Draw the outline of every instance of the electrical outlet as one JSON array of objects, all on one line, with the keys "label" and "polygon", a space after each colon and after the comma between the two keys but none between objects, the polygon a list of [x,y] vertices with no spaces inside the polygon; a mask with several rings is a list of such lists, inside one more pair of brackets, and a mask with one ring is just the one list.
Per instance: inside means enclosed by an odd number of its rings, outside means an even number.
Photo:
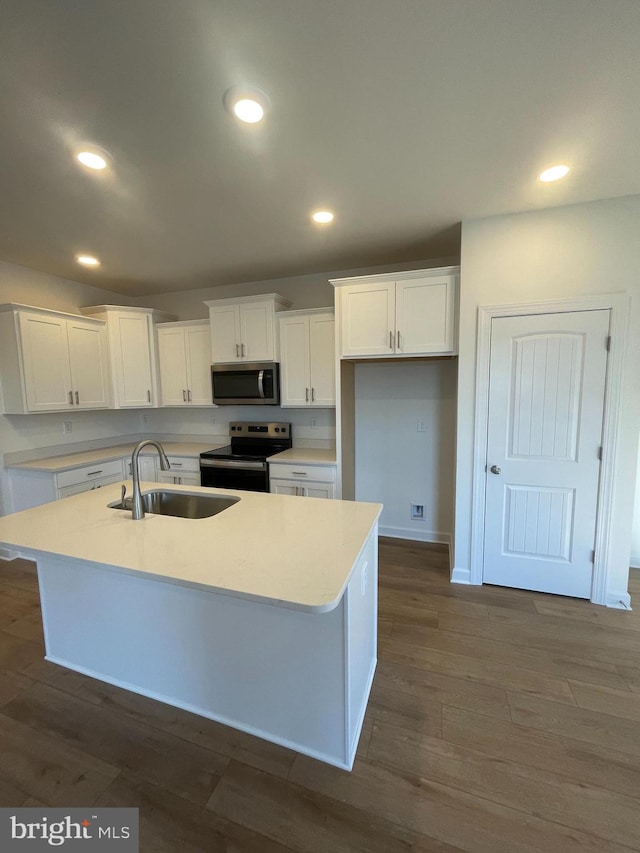
[{"label": "electrical outlet", "polygon": [[142,421],[144,425],[148,424],[149,420],[148,416],[145,412],[142,416]]},{"label": "electrical outlet", "polygon": [[417,520],[424,521],[424,505],[420,504],[411,504],[411,520]]},{"label": "electrical outlet", "polygon": [[426,430],[426,421],[423,419],[418,419],[417,422],[417,431],[420,432],[425,432]]},{"label": "electrical outlet", "polygon": [[311,428],[317,428],[317,419],[315,418],[311,418],[310,424]]},{"label": "electrical outlet", "polygon": [[62,430],[63,434],[70,434],[72,431],[72,422],[68,421],[64,421],[66,422],[63,422],[63,428]]}]

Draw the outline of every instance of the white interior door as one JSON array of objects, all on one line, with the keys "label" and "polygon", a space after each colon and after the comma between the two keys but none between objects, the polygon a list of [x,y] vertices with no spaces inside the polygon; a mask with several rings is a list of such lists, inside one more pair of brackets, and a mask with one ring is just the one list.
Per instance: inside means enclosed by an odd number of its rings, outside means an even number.
[{"label": "white interior door", "polygon": [[486,482],[485,535],[483,582],[585,598],[590,598],[591,590],[600,463],[610,311],[598,310],[496,318],[492,319]]}]

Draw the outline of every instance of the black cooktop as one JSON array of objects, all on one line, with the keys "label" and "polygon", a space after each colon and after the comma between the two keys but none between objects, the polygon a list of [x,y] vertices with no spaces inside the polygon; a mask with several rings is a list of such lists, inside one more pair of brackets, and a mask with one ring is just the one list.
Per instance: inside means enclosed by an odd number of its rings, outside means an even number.
[{"label": "black cooktop", "polygon": [[199,455],[202,458],[212,458],[246,460],[263,460],[290,447],[289,443],[282,446],[276,446],[272,445],[268,448],[261,447],[235,449],[230,445],[205,452]]}]

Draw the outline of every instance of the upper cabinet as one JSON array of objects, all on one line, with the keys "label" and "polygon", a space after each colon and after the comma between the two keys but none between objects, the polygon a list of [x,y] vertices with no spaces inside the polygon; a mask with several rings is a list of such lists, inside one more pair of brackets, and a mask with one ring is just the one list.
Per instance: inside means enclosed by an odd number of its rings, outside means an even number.
[{"label": "upper cabinet", "polygon": [[212,363],[278,361],[277,338],[275,328],[275,312],[289,307],[291,303],[277,294],[265,294],[258,297],[232,298],[205,302],[210,312],[211,349]]},{"label": "upper cabinet", "polygon": [[154,328],[154,323],[176,319],[174,317],[153,309],[106,305],[100,305],[80,309],[83,313],[106,321],[108,335],[115,408],[144,408],[158,405],[157,373]]},{"label": "upper cabinet", "polygon": [[281,390],[281,407],[335,407],[335,324],[333,309],[316,309],[307,311],[288,311],[278,316],[279,323]]},{"label": "upper cabinet", "polygon": [[209,321],[193,321],[158,324],[156,328],[157,337],[161,393],[161,406],[199,406],[212,405],[211,370],[211,350]]},{"label": "upper cabinet", "polygon": [[109,366],[105,323],[73,315],[13,304],[0,306],[0,361],[5,414],[108,408],[111,404]]},{"label": "upper cabinet", "polygon": [[331,282],[336,289],[336,302],[340,326],[340,353],[342,357],[393,357],[424,356],[440,354],[453,355],[456,351],[456,316],[459,267],[449,267],[415,272],[336,280]]}]

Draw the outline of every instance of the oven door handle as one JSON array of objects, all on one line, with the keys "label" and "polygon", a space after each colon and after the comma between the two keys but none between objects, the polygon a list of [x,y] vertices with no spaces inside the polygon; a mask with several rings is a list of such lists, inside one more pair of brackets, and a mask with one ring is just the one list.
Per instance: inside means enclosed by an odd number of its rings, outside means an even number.
[{"label": "oven door handle", "polygon": [[229,468],[251,470],[266,470],[266,462],[237,461],[229,460],[212,460],[204,459],[200,461],[200,467],[213,468]]},{"label": "oven door handle", "polygon": [[264,377],[264,369],[258,371],[258,393],[260,398],[264,400],[265,396],[263,383]]}]

